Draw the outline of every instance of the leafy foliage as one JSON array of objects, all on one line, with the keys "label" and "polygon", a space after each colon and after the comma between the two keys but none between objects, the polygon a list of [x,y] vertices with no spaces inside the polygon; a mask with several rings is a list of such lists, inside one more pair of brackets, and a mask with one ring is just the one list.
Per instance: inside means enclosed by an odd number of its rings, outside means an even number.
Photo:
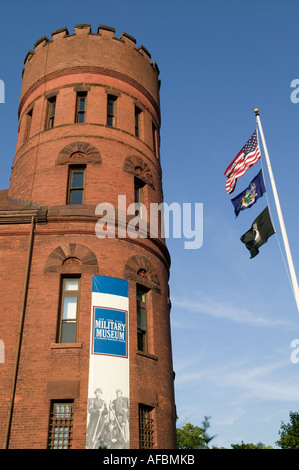
[{"label": "leafy foliage", "polygon": [[252,443],[245,443],[242,441],[241,440],[241,444],[231,444],[232,449],[272,449],[272,447],[270,446],[266,446],[262,443],[257,443],[256,445]]},{"label": "leafy foliage", "polygon": [[[177,428],[177,449],[209,449],[209,443],[215,436],[210,437],[206,432],[210,425],[209,422],[210,417],[205,417],[201,427],[193,425],[188,422],[180,428]],[[275,443],[283,449],[299,449],[299,412],[291,412],[289,414],[290,418],[290,422],[288,423],[281,422],[281,426],[279,431],[280,439]],[[231,449],[272,449],[272,446],[267,446],[260,442],[256,444],[250,443],[244,443],[242,440],[240,444],[231,444]]]},{"label": "leafy foliage", "polygon": [[281,427],[279,433],[281,438],[275,443],[283,449],[299,449],[299,413],[291,411],[289,415],[290,417],[290,423],[286,424],[283,422],[281,422]]},{"label": "leafy foliage", "polygon": [[215,436],[211,437],[206,432],[209,426],[210,426],[209,421],[210,417],[205,417],[201,427],[192,425],[192,424],[187,422],[182,428],[177,428],[177,449],[209,449],[208,444]]}]

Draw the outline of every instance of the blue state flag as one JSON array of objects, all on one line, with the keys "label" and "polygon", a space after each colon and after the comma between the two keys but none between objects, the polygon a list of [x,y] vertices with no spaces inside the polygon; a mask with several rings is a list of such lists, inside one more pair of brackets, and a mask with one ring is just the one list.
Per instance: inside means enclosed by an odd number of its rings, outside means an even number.
[{"label": "blue state flag", "polygon": [[250,183],[247,188],[234,198],[231,201],[234,207],[236,217],[238,216],[240,211],[244,210],[251,207],[259,198],[263,196],[264,192],[266,192],[263,176],[262,170],[261,170]]}]

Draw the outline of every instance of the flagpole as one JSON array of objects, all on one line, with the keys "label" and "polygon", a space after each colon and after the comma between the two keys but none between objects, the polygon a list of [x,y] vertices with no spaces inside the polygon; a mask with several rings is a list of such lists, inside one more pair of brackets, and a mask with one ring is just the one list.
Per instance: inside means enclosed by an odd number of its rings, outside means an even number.
[{"label": "flagpole", "polygon": [[267,164],[271,183],[276,206],[279,221],[283,239],[291,278],[293,287],[293,290],[298,312],[299,312],[299,298],[298,285],[295,271],[293,263],[290,249],[287,235],[282,213],[277,191],[275,182],[272,170],[269,156],[264,136],[260,118],[259,113],[259,109],[255,108],[257,109],[254,110],[262,141]]}]

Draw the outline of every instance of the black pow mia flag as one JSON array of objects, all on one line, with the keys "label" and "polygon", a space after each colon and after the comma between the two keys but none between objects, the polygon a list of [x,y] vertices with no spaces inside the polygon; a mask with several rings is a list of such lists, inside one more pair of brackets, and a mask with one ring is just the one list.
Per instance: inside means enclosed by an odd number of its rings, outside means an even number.
[{"label": "black pow mia flag", "polygon": [[251,228],[239,239],[244,243],[246,247],[250,252],[251,255],[250,258],[254,258],[259,252],[259,247],[266,243],[269,237],[273,235],[275,231],[272,224],[269,211],[268,205],[262,212],[254,221]]}]

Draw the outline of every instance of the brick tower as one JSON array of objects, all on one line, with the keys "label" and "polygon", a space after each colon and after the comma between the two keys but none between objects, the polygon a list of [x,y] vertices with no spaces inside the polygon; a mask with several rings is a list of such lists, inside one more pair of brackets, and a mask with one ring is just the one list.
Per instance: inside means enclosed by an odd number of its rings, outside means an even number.
[{"label": "brick tower", "polygon": [[125,32],[117,39],[113,28],[102,26],[93,34],[89,25],[75,25],[73,35],[63,28],[53,32],[51,39],[43,36],[26,55],[19,108],[19,130],[9,189],[0,191],[0,288],[1,292],[0,321],[0,405],[1,439],[4,448],[34,449],[57,448],[146,448],[175,449],[175,413],[170,326],[170,305],[168,289],[170,258],[165,242],[160,236],[150,237],[147,213],[152,203],[160,204],[163,200],[159,148],[160,113],[159,96],[159,69],[144,46],[136,47],[136,40]]}]

